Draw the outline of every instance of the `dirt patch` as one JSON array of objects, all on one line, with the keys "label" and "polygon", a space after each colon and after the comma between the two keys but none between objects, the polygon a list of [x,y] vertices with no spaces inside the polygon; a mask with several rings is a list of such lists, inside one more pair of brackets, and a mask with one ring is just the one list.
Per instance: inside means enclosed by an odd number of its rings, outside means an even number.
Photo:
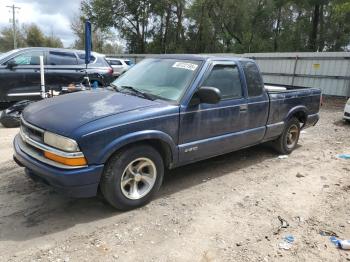
[{"label": "dirt patch", "polygon": [[[137,210],[122,213],[114,210],[98,198],[84,199],[70,199],[53,192],[50,188],[33,182],[24,176],[24,171],[12,161],[12,139],[19,129],[5,129],[0,127],[0,252],[4,261],[227,261],[342,261],[350,259],[349,252],[337,250],[327,236],[321,236],[320,231],[336,233],[339,237],[350,239],[350,197],[350,161],[336,158],[337,154],[350,153],[350,125],[341,123],[342,111],[341,105],[327,107],[327,102],[322,110],[320,123],[315,127],[305,130],[301,136],[299,148],[286,159],[278,159],[274,151],[265,146],[259,146],[215,158],[177,169],[167,173],[163,187],[155,200],[148,205]],[[288,234],[294,236],[294,241],[288,250],[280,249],[279,245]],[[282,227],[279,217],[286,221],[288,226]]]}]

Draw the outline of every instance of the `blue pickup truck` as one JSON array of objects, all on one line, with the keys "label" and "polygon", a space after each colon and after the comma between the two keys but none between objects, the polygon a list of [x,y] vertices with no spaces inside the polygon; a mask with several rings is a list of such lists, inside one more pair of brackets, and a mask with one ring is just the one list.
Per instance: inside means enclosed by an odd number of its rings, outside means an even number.
[{"label": "blue pickup truck", "polygon": [[194,55],[167,55],[143,60],[111,84],[109,88],[101,91],[91,90],[48,99],[31,104],[22,113],[20,133],[14,139],[14,159],[20,165],[25,167],[25,173],[34,179],[39,179],[73,197],[91,197],[100,192],[109,203],[117,209],[126,210],[147,204],[162,185],[163,171],[265,142],[270,142],[280,154],[289,154],[296,148],[301,129],[314,125],[318,122],[321,96],[320,90],[315,88],[295,89],[265,87],[258,68],[253,60],[233,57],[217,57]]}]

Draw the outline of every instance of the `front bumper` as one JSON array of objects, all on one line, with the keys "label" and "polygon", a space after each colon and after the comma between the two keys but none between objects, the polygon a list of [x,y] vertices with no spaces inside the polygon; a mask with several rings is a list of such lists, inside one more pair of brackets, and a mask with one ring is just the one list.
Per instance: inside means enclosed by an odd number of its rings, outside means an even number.
[{"label": "front bumper", "polygon": [[28,171],[27,174],[28,175],[35,180],[39,179],[48,184],[58,191],[72,197],[77,197],[79,198],[96,196],[101,175],[103,171],[104,165],[90,165],[82,168],[74,169],[66,169],[54,167],[33,158],[25,153],[21,148],[21,143],[22,143],[20,135],[17,135],[14,140],[14,160],[20,165],[26,167]]},{"label": "front bumper", "polygon": [[345,107],[344,111],[344,115],[343,118],[347,120],[350,120],[350,105],[347,104]]}]

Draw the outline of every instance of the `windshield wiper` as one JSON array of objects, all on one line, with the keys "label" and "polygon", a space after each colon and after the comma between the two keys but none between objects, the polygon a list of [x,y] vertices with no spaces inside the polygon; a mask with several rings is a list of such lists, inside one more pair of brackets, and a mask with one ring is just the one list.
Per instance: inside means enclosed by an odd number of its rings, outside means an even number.
[{"label": "windshield wiper", "polygon": [[114,87],[118,92],[122,92],[120,91],[126,90],[130,91],[139,96],[143,96],[142,97],[152,101],[155,100],[155,97],[152,95],[141,91],[131,86],[120,86],[120,87],[115,85],[111,86]]}]

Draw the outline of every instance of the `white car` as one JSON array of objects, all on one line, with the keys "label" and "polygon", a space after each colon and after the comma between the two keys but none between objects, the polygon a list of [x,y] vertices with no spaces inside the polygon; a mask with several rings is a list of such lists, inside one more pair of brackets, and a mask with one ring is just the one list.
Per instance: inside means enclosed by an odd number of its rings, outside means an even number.
[{"label": "white car", "polygon": [[113,69],[113,75],[115,76],[119,76],[126,72],[133,64],[132,63],[130,60],[126,59],[113,58],[107,57],[106,59]]},{"label": "white car", "polygon": [[350,98],[349,98],[345,106],[344,112],[344,116],[343,118],[348,121],[350,121]]}]

